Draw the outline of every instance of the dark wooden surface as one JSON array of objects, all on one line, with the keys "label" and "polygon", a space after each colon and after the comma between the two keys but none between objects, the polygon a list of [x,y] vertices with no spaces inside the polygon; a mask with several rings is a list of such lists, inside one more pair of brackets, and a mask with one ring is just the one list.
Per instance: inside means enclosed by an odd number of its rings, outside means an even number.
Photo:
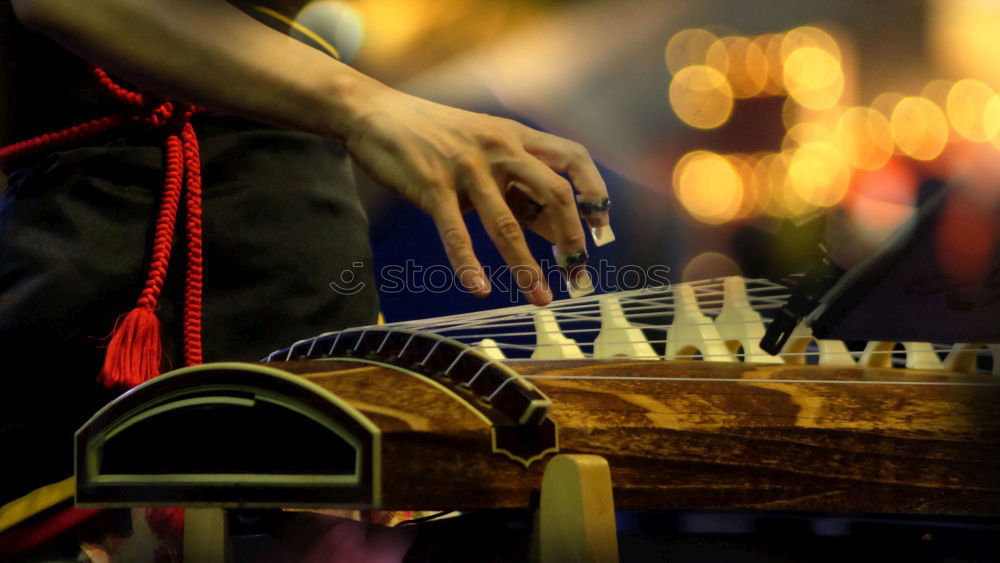
[{"label": "dark wooden surface", "polygon": [[[561,451],[600,454],[610,461],[617,508],[748,509],[897,514],[988,515],[1000,514],[1000,382],[997,378],[889,369],[823,368],[812,366],[758,366],[736,363],[608,361],[512,362],[519,373],[542,377],[531,380],[555,402],[551,417],[559,424]],[[455,399],[419,379],[386,368],[320,361],[271,364],[298,373],[349,401],[381,427],[384,435],[383,488],[387,508],[452,509],[532,506],[536,501],[545,461],[526,468],[490,452],[488,425]]]}]

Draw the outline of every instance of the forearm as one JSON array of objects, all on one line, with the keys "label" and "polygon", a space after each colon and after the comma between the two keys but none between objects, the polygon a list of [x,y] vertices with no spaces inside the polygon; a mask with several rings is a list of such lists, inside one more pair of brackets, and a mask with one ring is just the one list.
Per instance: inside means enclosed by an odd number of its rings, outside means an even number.
[{"label": "forearm", "polygon": [[333,137],[345,138],[358,119],[370,110],[366,106],[372,90],[385,87],[331,57],[263,25],[222,0],[12,0],[19,18],[25,25],[56,40],[70,50],[140,86],[166,95],[226,112]]}]

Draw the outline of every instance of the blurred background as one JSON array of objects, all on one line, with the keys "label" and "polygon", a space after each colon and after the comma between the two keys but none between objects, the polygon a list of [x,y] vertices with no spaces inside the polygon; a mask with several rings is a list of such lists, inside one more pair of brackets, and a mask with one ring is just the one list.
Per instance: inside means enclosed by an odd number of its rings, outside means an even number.
[{"label": "blurred background", "polygon": [[[356,0],[315,2],[300,17],[331,30],[341,53],[357,68],[407,92],[459,107],[510,117],[587,145],[605,177],[613,201],[611,219],[618,241],[592,252],[591,264],[605,258],[612,265],[667,266],[671,283],[734,273],[775,279],[799,271],[824,237],[842,262],[858,261],[912,212],[931,180],[960,181],[976,186],[981,205],[965,206],[942,230],[937,259],[967,273],[986,267],[997,230],[995,213],[976,214],[972,209],[995,209],[1000,163],[1000,2],[993,0],[795,0],[615,0]],[[365,187],[378,268],[410,264],[424,267],[414,281],[437,287],[447,282],[446,261],[431,220],[382,189]],[[481,301],[459,291],[414,293],[392,290],[402,284],[382,279],[382,309],[389,322],[524,303],[508,290]],[[473,213],[468,219],[482,262],[496,267],[503,265]],[[552,259],[549,243],[529,234],[536,257]],[[598,291],[615,291],[614,280],[598,280]]]}]

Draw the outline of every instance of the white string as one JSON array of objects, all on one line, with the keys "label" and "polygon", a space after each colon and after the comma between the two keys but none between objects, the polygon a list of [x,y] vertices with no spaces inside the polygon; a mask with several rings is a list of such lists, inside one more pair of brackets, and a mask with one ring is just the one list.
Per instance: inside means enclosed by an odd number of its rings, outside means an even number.
[{"label": "white string", "polygon": [[847,380],[812,379],[778,379],[756,378],[674,377],[611,376],[583,375],[524,375],[524,379],[547,380],[581,380],[598,381],[602,380],[647,381],[686,381],[712,383],[710,382],[743,383],[749,382],[764,383],[826,384],[900,385],[954,386],[975,387],[1000,387],[1000,382],[956,382],[901,380],[897,381]]},{"label": "white string", "polygon": [[[387,331],[378,349],[383,348],[392,332],[402,329],[446,335],[453,340],[469,344],[488,338],[493,339],[500,350],[529,352],[548,346],[562,346],[562,343],[523,343],[506,340],[510,338],[538,338],[535,329],[535,313],[540,310],[550,310],[557,322],[568,327],[559,326],[559,333],[585,339],[576,343],[579,347],[593,351],[595,343],[588,341],[590,334],[599,334],[603,328],[600,307],[601,299],[615,298],[632,328],[663,333],[666,338],[648,339],[644,333],[640,338],[620,340],[621,344],[662,344],[667,342],[676,306],[678,285],[640,289],[611,294],[595,295],[559,301],[541,309],[532,305],[524,305],[495,310],[477,311],[442,317],[398,322],[359,328],[360,334],[356,349],[370,330]],[[725,305],[724,279],[710,279],[682,284],[692,289],[695,297],[692,305],[709,319],[699,323],[686,323],[685,326],[713,326],[717,327],[762,324],[766,327],[771,319],[719,322],[710,317],[719,314]],[[751,307],[758,312],[782,307],[790,293],[785,286],[763,279],[744,280],[746,296]],[[674,359],[694,359],[731,358],[738,353],[706,354],[696,353],[673,356]],[[907,349],[868,351],[867,356],[888,356],[896,360],[907,355]],[[777,357],[821,357],[818,350],[808,349],[802,352],[783,352]],[[297,342],[287,352],[288,358],[295,348],[309,341],[309,354],[320,339],[332,333],[326,333],[310,340]],[[933,343],[932,349],[939,354],[949,351],[952,346],[942,343]],[[735,340],[719,337],[699,341],[706,344],[715,342],[731,343]],[[438,348],[438,340],[421,363],[425,363]],[[408,348],[414,338],[411,334],[399,355]],[[854,360],[861,356],[861,351],[848,351]],[[338,333],[330,351],[336,347],[342,333]],[[979,349],[976,354],[990,354],[987,349]],[[653,318],[663,322],[647,322]]]},{"label": "white string", "polygon": [[[600,300],[612,296],[622,301],[623,305],[630,303],[657,302],[672,302],[675,289],[671,287],[660,287],[635,290],[612,294],[595,295],[586,297],[564,300],[551,304],[546,308],[555,314],[594,307],[599,304]],[[532,305],[524,305],[504,309],[473,312],[436,318],[388,323],[384,327],[396,326],[414,328],[442,327],[452,325],[468,325],[477,320],[490,319],[494,320],[529,315],[538,309]],[[781,294],[764,296],[765,304],[781,307],[783,298],[789,294],[785,287],[765,280],[747,280],[747,293],[753,305],[753,295],[762,292],[781,292]],[[709,298],[722,296],[722,280],[707,280],[686,284],[693,288],[701,306],[722,305],[722,300]],[[672,307],[664,307],[665,312],[673,311]]]}]

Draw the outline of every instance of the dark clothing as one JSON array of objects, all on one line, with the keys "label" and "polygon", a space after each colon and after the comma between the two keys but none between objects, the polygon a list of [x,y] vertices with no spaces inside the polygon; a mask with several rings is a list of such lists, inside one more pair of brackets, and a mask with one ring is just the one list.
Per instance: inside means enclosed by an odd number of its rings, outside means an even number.
[{"label": "dark clothing", "polygon": [[[0,392],[0,458],[5,459],[0,480],[0,507],[34,489],[72,476],[72,432],[112,396],[96,383],[106,343],[117,317],[134,307],[148,271],[154,220],[162,188],[162,133],[131,132],[100,144],[47,154],[10,173],[10,186],[0,199],[0,357],[3,386]],[[207,115],[194,119],[202,149],[204,274],[203,333],[205,361],[233,360],[256,361],[272,350],[325,331],[375,322],[377,312],[366,218],[355,193],[349,158],[343,146],[309,134],[280,130],[236,118]],[[183,216],[181,212],[169,272],[157,315],[163,323],[164,349],[178,368],[184,260]],[[96,111],[71,89],[50,94],[68,101],[52,119],[14,121],[13,131],[24,133],[67,127],[84,117],[113,112],[114,108]],[[352,279],[365,285],[353,296],[335,292],[329,284]],[[50,102],[28,99],[19,92],[14,108],[34,107],[32,119]],[[21,78],[47,73],[42,68],[25,69],[19,53],[15,66]],[[63,65],[85,69],[85,65],[62,52]],[[8,2],[0,0],[0,14],[10,18]]]},{"label": "dark clothing", "polygon": [[71,55],[48,38],[31,32],[19,25],[8,0],[0,0],[0,89],[0,146],[69,127],[83,121],[111,113],[115,110],[97,92],[87,64],[82,60]]}]

